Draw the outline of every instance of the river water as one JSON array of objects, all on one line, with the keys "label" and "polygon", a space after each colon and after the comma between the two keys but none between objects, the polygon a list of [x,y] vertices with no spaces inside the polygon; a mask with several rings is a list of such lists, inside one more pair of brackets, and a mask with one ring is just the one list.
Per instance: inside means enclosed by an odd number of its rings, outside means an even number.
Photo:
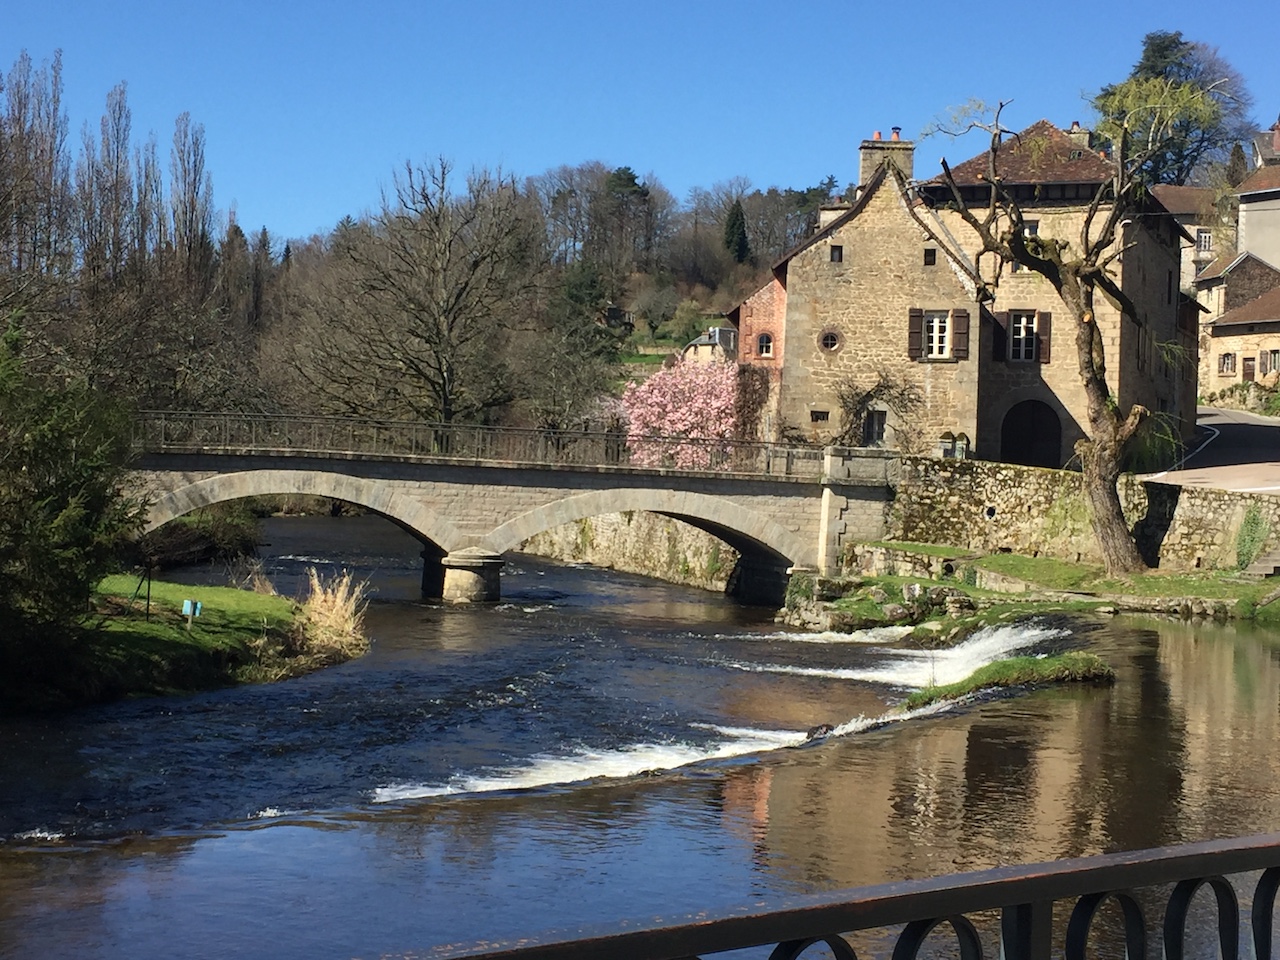
[{"label": "river water", "polygon": [[[737,606],[716,595],[605,571],[511,558],[500,605],[446,609],[418,603],[418,544],[377,517],[268,521],[264,559],[278,587],[293,590],[306,566],[355,566],[376,590],[366,618],[374,649],[360,660],[286,683],[121,703],[49,718],[0,721],[0,958],[414,957],[433,945],[742,906],[876,882],[1280,829],[1277,736],[1280,723],[1280,637],[1248,628],[1119,619],[1100,624],[1045,621],[986,632],[952,651],[922,652],[886,634],[843,636],[784,633],[764,611]],[[992,658],[1071,647],[1096,649],[1118,669],[1116,685],[1055,688],[890,721],[886,714],[912,687],[961,677]],[[805,744],[805,731],[823,722],[836,728],[824,742]],[[222,574],[198,569],[183,574],[195,584]]]}]

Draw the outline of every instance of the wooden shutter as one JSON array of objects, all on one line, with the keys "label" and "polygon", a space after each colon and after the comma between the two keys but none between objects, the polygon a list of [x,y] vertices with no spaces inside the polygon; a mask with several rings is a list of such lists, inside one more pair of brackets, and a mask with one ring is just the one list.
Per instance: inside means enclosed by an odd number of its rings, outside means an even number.
[{"label": "wooden shutter", "polygon": [[923,335],[924,313],[922,308],[909,308],[908,355],[911,360],[920,360],[923,353]]},{"label": "wooden shutter", "polygon": [[992,355],[994,360],[1004,361],[1008,359],[1008,336],[1009,314],[1006,310],[992,314],[994,320],[993,331],[993,348]]},{"label": "wooden shutter", "polygon": [[1051,326],[1052,317],[1049,311],[1040,311],[1037,315],[1037,328],[1036,332],[1037,342],[1037,360],[1044,365],[1050,362]]},{"label": "wooden shutter", "polygon": [[969,358],[970,320],[969,310],[957,309],[952,311],[953,330],[952,335],[952,357],[958,360],[964,360]]},{"label": "wooden shutter", "polygon": [[1264,350],[1259,352],[1259,366],[1258,364],[1259,374],[1265,376],[1269,371],[1268,362],[1269,358],[1267,350]]}]

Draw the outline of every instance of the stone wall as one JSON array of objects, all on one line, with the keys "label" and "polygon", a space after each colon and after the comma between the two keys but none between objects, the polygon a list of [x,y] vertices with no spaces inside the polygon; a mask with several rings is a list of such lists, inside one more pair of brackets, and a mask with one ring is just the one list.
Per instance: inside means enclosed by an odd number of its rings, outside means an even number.
[{"label": "stone wall", "polygon": [[[1080,474],[982,461],[903,457],[897,497],[890,511],[890,539],[951,545],[976,552],[1009,552],[1100,564],[1101,558],[1092,532]],[[1231,569],[1237,566],[1236,544],[1241,525],[1251,505],[1256,505],[1269,530],[1261,552],[1280,550],[1280,497],[1149,483],[1128,477],[1120,489],[1129,522],[1136,525],[1137,542],[1149,561],[1169,570]]]},{"label": "stone wall", "polygon": [[519,551],[558,560],[589,563],[597,566],[655,577],[670,582],[723,591],[738,558],[738,552],[718,539],[686,523],[648,512],[629,511],[583,519],[538,534],[520,546]]}]

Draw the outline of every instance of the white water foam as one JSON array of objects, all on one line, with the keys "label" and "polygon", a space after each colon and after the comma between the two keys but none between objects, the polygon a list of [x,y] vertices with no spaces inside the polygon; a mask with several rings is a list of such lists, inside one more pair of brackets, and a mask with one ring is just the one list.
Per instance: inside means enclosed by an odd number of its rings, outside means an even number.
[{"label": "white water foam", "polygon": [[752,634],[717,635],[716,640],[773,641],[819,644],[880,644],[897,641],[913,632],[914,626],[884,626],[849,632],[787,632]]},{"label": "white water foam", "polygon": [[[713,731],[729,739],[699,747],[683,744],[641,744],[610,751],[579,751],[564,757],[536,756],[527,765],[480,775],[456,777],[443,784],[394,784],[374,789],[372,798],[374,803],[389,803],[436,797],[529,789],[546,786],[631,777],[646,773],[663,772],[710,760],[726,759],[802,746],[808,741],[807,731],[769,730],[695,723],[693,727]],[[940,702],[909,711],[894,711],[875,718],[860,716],[834,727],[827,738],[845,736],[949,710],[954,704]]]},{"label": "white water foam", "polygon": [[888,661],[875,667],[855,668],[827,668],[727,662],[726,666],[748,672],[764,672],[860,681],[899,687],[917,688],[954,683],[964,680],[979,668],[1044,641],[1067,635],[1068,630],[1032,622],[1013,625],[1001,625],[984,628],[962,643],[950,648],[929,650],[897,649],[883,651]]},{"label": "white water foam", "polygon": [[37,828],[31,830],[15,834],[13,836],[15,840],[26,841],[58,841],[65,838],[65,834],[61,832],[47,830],[43,828]]},{"label": "white water foam", "polygon": [[625,778],[647,773],[665,771],[709,760],[731,758],[800,744],[806,739],[804,732],[784,732],[744,729],[728,740],[701,746],[682,744],[638,744],[614,750],[595,751],[583,750],[562,757],[536,756],[525,765],[486,774],[455,777],[443,784],[402,783],[376,788],[372,794],[375,804],[442,796],[528,789],[545,786],[586,782],[591,780]]}]

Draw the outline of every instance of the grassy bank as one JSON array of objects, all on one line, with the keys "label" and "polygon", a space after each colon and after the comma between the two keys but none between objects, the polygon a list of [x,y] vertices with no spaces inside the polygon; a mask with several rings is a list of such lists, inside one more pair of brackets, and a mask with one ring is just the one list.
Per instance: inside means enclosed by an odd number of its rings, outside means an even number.
[{"label": "grassy bank", "polygon": [[[300,603],[276,595],[229,588],[187,586],[152,580],[149,615],[146,606],[146,584],[140,588],[137,576],[110,576],[101,582],[94,597],[94,611],[75,633],[34,650],[0,680],[0,708],[11,713],[68,707],[129,697],[197,691],[241,683],[281,680],[361,655],[369,646],[362,632],[362,588],[347,575],[330,584],[320,584],[313,576],[311,594]],[[201,615],[189,622],[182,612],[183,600],[200,601]]]},{"label": "grassy bank", "polygon": [[1113,669],[1094,653],[1072,651],[1048,657],[1016,657],[991,663],[977,670],[965,680],[950,684],[924,688],[910,695],[902,705],[905,710],[916,709],[939,701],[959,699],[977,692],[996,688],[1038,686],[1069,682],[1111,682],[1115,676]]}]

